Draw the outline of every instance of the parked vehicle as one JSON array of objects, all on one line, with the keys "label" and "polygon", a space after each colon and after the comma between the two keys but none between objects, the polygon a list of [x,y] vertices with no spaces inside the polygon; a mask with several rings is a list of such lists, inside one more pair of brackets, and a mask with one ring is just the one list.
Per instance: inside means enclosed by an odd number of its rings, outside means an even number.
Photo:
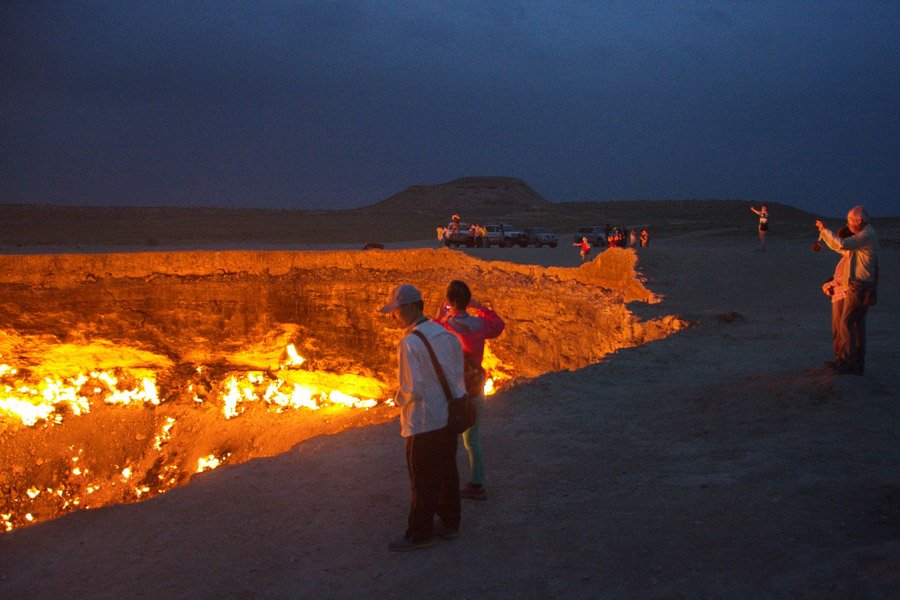
[{"label": "parked vehicle", "polygon": [[503,247],[510,247],[515,244],[525,248],[528,244],[527,235],[522,231],[508,224],[485,225],[486,234],[483,243],[485,247],[496,245]]},{"label": "parked vehicle", "polygon": [[584,226],[578,228],[574,237],[574,242],[576,243],[581,242],[582,238],[587,238],[589,243],[593,246],[605,246],[607,243],[605,227],[597,226]]},{"label": "parked vehicle", "polygon": [[554,248],[558,246],[558,239],[557,235],[552,233],[541,227],[529,227],[524,229],[527,239],[527,244],[539,247],[546,245]]},{"label": "parked vehicle", "polygon": [[448,228],[444,230],[443,239],[445,245],[459,247],[459,246],[476,247],[476,237],[471,230],[470,226],[465,223],[459,223],[458,228]]}]

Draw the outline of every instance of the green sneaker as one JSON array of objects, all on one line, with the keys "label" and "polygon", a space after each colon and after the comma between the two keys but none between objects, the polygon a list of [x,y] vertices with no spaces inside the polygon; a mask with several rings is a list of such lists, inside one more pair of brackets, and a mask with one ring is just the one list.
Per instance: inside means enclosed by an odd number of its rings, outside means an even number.
[{"label": "green sneaker", "polygon": [[463,498],[483,501],[487,499],[484,487],[479,485],[477,486],[470,482],[465,487],[460,490],[460,496]]}]

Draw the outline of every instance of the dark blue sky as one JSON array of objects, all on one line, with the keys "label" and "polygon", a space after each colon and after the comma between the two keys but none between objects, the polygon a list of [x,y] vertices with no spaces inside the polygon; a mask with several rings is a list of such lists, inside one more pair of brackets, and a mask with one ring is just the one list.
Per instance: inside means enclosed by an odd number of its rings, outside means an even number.
[{"label": "dark blue sky", "polygon": [[876,215],[900,215],[900,2],[826,1],[547,1],[402,2],[398,1],[220,2],[2,2],[0,18],[0,203],[26,203],[304,208],[350,208],[374,203],[412,184],[436,183],[471,174],[521,177],[549,200],[723,198],[781,202],[835,216],[860,201]]}]

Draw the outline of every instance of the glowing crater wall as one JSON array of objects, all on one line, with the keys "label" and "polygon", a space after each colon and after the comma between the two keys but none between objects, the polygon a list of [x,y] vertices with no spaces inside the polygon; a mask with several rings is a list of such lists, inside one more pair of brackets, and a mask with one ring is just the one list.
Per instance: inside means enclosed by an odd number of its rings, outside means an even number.
[{"label": "glowing crater wall", "polygon": [[[634,252],[614,249],[578,269],[549,268],[479,260],[445,249],[354,252],[194,252],[0,257],[0,365],[0,382],[11,390],[53,375],[64,378],[87,372],[80,389],[90,406],[85,412],[61,403],[52,414],[28,427],[0,409],[0,487],[4,493],[0,512],[7,529],[47,519],[77,508],[129,501],[166,491],[189,480],[199,470],[281,452],[308,437],[395,418],[397,410],[387,401],[395,387],[395,347],[401,330],[375,312],[395,284],[412,283],[423,291],[427,313],[434,313],[449,279],[465,279],[479,300],[490,301],[507,322],[506,332],[490,344],[497,380],[537,376],[548,371],[581,368],[618,349],[661,338],[685,325],[674,316],[642,323],[627,310],[625,302],[659,300],[638,281]],[[306,385],[311,379],[335,389],[349,387],[376,401],[367,409],[320,401],[308,410],[261,402],[265,385]],[[89,401],[92,394],[103,394],[111,377],[141,399],[140,375],[152,378],[158,404],[146,400],[125,405]],[[225,399],[246,377],[259,396],[226,419]],[[307,360],[301,367],[286,367],[289,343]]]}]

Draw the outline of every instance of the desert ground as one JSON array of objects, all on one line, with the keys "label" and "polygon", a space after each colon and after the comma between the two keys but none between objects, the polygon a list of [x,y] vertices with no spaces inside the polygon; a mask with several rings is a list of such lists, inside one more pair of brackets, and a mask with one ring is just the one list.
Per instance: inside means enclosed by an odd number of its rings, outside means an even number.
[{"label": "desert ground", "polygon": [[[312,438],[283,453],[202,474],[191,483],[145,502],[77,512],[0,536],[0,598],[895,598],[900,596],[900,489],[897,370],[900,359],[900,230],[893,221],[882,226],[880,302],[869,311],[866,376],[834,376],[821,366],[830,356],[830,305],[819,289],[838,261],[833,251],[811,252],[814,231],[781,236],[774,227],[765,252],[760,252],[745,213],[732,226],[659,228],[649,248],[635,250],[646,287],[663,296],[662,303],[634,307],[644,319],[674,313],[694,325],[662,340],[619,351],[603,361],[575,371],[551,372],[508,388],[491,397],[481,421],[487,466],[487,502],[464,501],[461,537],[407,555],[388,552],[387,543],[403,532],[410,495],[397,420]],[[566,233],[559,248],[465,249],[474,257],[548,266],[578,266],[578,255]],[[32,247],[23,242],[3,250],[16,253],[72,250],[68,237],[55,247],[49,238]],[[644,211],[635,223],[660,221],[664,217]],[[433,245],[433,241],[397,242],[396,246]],[[459,461],[463,481],[468,468],[460,450]],[[479,298],[490,298],[490,290],[475,290]]]}]

